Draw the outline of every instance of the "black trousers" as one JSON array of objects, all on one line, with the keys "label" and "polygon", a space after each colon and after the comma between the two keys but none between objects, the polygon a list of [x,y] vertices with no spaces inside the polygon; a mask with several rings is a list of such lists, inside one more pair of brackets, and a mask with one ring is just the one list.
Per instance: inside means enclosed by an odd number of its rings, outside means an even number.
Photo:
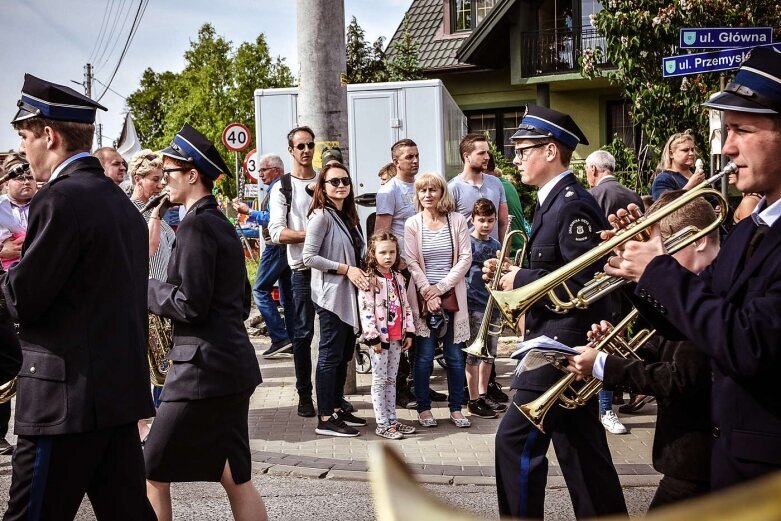
[{"label": "black trousers", "polygon": [[9,429],[9,425],[11,414],[11,404],[10,400],[0,405],[0,438],[4,438],[7,434]]},{"label": "black trousers", "polygon": [[2,520],[53,521],[74,519],[85,493],[88,495],[97,519],[114,521],[155,520],[156,516],[147,498],[144,474],[144,462],[136,423],[119,427],[83,433],[47,436],[19,436],[13,458],[13,468],[8,509]]},{"label": "black trousers", "polygon": [[[496,436],[496,477],[500,516],[543,518],[548,466],[547,451],[552,440],[569,492],[576,517],[581,518],[602,516],[627,512],[622,490],[608,447],[605,431],[598,418],[598,404],[595,397],[584,406],[570,411],[554,405],[546,417],[544,425],[546,433],[542,433],[527,420],[515,405],[510,406],[501,421]],[[514,404],[521,405],[532,401],[540,396],[541,392],[518,389],[513,398]]]},{"label": "black trousers", "polygon": [[703,495],[710,491],[710,485],[708,481],[698,481],[681,479],[664,475],[661,480],[658,488],[649,506],[650,510]]},{"label": "black trousers", "polygon": [[291,270],[291,285],[293,296],[295,314],[292,326],[293,334],[292,343],[294,366],[296,378],[296,389],[300,396],[311,397],[313,389],[312,378],[311,344],[314,336],[314,328],[315,310],[311,294],[311,270]]}]

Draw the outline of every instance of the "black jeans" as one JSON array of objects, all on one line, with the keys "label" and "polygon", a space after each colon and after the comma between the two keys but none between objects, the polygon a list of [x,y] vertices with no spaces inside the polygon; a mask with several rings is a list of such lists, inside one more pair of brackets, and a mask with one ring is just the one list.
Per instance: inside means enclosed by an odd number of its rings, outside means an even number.
[{"label": "black jeans", "polygon": [[318,358],[316,373],[317,407],[319,416],[330,416],[340,404],[346,379],[347,365],[351,359],[355,344],[356,336],[352,326],[341,321],[337,314],[315,305],[320,323],[320,338]]},{"label": "black jeans", "polygon": [[708,493],[710,490],[709,482],[705,481],[684,480],[665,475],[661,480],[658,488],[650,504],[649,509],[650,510],[693,498]]},{"label": "black jeans", "polygon": [[314,305],[311,296],[311,270],[292,270],[291,281],[295,314],[293,318],[293,334],[292,343],[296,380],[296,388],[300,396],[311,396],[313,389],[311,375],[312,371],[311,352],[311,345],[314,334],[314,318],[315,314]]}]

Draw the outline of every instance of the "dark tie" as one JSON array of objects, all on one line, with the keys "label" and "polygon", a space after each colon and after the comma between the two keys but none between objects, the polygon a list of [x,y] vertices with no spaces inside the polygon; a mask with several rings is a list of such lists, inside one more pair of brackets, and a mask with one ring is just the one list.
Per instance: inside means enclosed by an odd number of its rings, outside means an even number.
[{"label": "dark tie", "polygon": [[749,261],[759,246],[766,234],[769,229],[769,226],[765,224],[760,224],[756,226],[751,239],[747,248],[744,263],[745,266]]}]

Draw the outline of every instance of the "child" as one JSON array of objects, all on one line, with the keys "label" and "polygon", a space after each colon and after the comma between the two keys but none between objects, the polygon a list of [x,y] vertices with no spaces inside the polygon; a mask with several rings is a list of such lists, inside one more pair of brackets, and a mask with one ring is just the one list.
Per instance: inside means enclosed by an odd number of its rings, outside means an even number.
[{"label": "child", "polygon": [[[485,261],[495,257],[501,246],[499,242],[490,236],[496,224],[497,212],[493,202],[485,198],[476,200],[472,213],[472,221],[474,228],[470,238],[472,247],[472,262],[467,278],[467,305],[469,313],[471,334],[470,343],[474,340],[480,328],[489,297],[489,293],[485,283],[482,279],[482,268]],[[495,402],[487,396],[488,385],[494,359],[485,359],[467,354],[466,363],[466,378],[469,394],[468,409],[472,415],[487,418],[495,418],[498,413],[506,410],[506,405]],[[495,357],[497,352],[498,336],[488,336],[488,352]],[[492,320],[498,320],[498,310],[494,309]]]},{"label": "child", "polygon": [[373,373],[371,393],[377,423],[376,434],[387,439],[401,439],[404,434],[412,434],[416,429],[412,426],[403,424],[397,420],[395,408],[396,402],[396,379],[401,353],[411,348],[415,330],[411,310],[407,300],[404,278],[398,270],[400,259],[398,252],[399,248],[397,239],[391,232],[382,232],[373,235],[370,240],[366,258],[367,271],[373,279],[368,290],[359,292],[359,311],[364,338],[373,350],[371,354]]}]

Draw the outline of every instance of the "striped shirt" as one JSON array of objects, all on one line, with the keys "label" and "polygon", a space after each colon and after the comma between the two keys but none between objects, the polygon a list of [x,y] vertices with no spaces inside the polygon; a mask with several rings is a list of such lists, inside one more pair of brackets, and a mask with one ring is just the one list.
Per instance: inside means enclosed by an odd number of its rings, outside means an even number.
[{"label": "striped shirt", "polygon": [[427,228],[424,223],[422,227],[422,253],[426,270],[426,274],[429,284],[433,285],[441,281],[449,272],[452,267],[453,255],[453,248],[448,224],[446,221],[440,230],[434,231]]},{"label": "striped shirt", "polygon": [[[162,218],[160,221],[161,226],[161,230],[159,246],[154,255],[150,257],[149,274],[151,277],[164,282],[167,280],[167,271],[174,244],[175,236],[173,229]],[[145,206],[145,202],[137,200],[131,200],[139,210]],[[148,223],[151,217],[151,209],[143,214],[144,219]]]}]

